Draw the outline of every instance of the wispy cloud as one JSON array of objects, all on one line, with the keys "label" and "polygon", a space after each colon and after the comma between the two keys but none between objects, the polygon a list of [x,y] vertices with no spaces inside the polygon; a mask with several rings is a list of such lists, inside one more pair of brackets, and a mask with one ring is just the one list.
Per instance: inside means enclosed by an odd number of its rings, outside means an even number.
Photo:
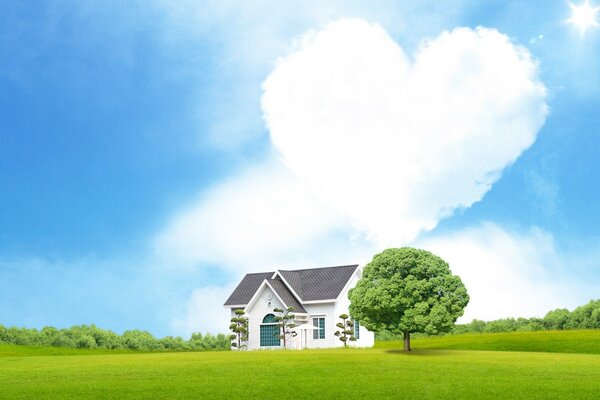
[{"label": "wispy cloud", "polygon": [[333,208],[320,201],[310,188],[274,159],[268,159],[262,164],[254,166],[218,185],[200,196],[200,200],[174,217],[166,228],[156,237],[156,256],[170,261],[172,265],[184,268],[194,268],[201,264],[218,265],[224,269],[239,274],[243,272],[273,268],[277,266],[298,267],[320,263],[336,263],[353,262],[358,257],[363,260],[365,255],[352,244],[360,241],[361,247],[369,244],[359,232],[353,231],[344,218]]},{"label": "wispy cloud", "polygon": [[[334,0],[324,3],[320,1],[267,1],[255,2],[223,1],[184,1],[156,0],[153,4],[164,18],[159,21],[162,31],[161,39],[166,49],[177,48],[179,53],[185,54],[186,69],[195,68],[203,73],[211,73],[212,82],[203,84],[197,94],[197,111],[203,144],[231,150],[265,138],[259,102],[261,92],[260,83],[269,72],[277,58],[286,53],[292,40],[308,30],[323,27],[332,21],[344,17],[357,17],[378,21],[395,36],[414,46],[425,37],[436,35],[446,27],[455,25],[461,12],[469,1],[462,0],[441,0],[425,2],[418,0],[402,1],[384,0],[377,2],[377,7],[361,1]],[[198,53],[198,43],[204,43],[203,52]],[[189,84],[194,87],[195,81]]]},{"label": "wispy cloud", "polygon": [[476,226],[466,228],[449,233],[419,240],[415,245],[429,250],[440,256],[448,262],[453,272],[461,277],[468,289],[471,300],[461,321],[467,322],[475,318],[486,320],[511,317],[521,317],[542,316],[548,311],[555,308],[572,308],[586,302],[595,295],[593,288],[585,283],[585,277],[574,275],[569,267],[573,260],[568,256],[560,254],[550,233],[534,227],[525,231],[508,229],[493,223],[486,222]]},{"label": "wispy cloud", "polygon": [[193,332],[214,333],[224,333],[229,325],[230,316],[223,306],[224,299],[227,299],[235,287],[234,285],[228,285],[224,286],[208,286],[195,289],[188,298],[187,302],[181,304],[180,309],[175,309],[175,313],[170,322],[170,330],[185,337],[189,337]]}]

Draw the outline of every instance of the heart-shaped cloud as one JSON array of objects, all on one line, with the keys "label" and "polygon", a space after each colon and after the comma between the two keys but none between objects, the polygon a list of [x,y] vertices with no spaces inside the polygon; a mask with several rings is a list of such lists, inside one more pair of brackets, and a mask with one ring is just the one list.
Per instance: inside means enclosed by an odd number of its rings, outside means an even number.
[{"label": "heart-shaped cloud", "polygon": [[547,115],[546,90],[538,78],[537,65],[525,48],[516,45],[496,30],[459,28],[424,43],[412,62],[399,46],[380,26],[360,20],[341,20],[305,37],[296,51],[279,61],[264,83],[262,106],[272,140],[287,166],[329,203],[352,218],[357,225],[382,243],[399,245],[413,240],[421,231],[433,229],[441,218],[480,200],[500,176],[502,170],[516,160],[533,142]]}]

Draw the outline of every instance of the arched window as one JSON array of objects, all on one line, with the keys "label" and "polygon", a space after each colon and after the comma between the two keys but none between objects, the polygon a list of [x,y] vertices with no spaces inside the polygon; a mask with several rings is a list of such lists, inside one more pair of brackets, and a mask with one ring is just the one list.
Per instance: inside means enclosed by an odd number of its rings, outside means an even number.
[{"label": "arched window", "polygon": [[273,323],[277,323],[276,319],[274,314],[267,314],[263,319],[262,323],[264,324]]},{"label": "arched window", "polygon": [[278,325],[274,314],[267,314],[263,319],[263,321],[260,327],[260,346],[263,347],[276,346],[280,346],[279,329],[279,325]]}]

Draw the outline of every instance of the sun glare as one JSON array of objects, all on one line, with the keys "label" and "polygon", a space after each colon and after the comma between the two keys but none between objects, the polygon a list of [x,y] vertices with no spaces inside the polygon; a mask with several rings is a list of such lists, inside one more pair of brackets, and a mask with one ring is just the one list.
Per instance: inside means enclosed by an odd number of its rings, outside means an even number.
[{"label": "sun glare", "polygon": [[583,34],[587,28],[594,26],[596,27],[600,26],[600,25],[596,20],[596,13],[600,10],[600,6],[594,7],[590,6],[589,1],[587,0],[582,4],[578,6],[571,3],[570,4],[573,13],[569,21],[570,22],[579,27],[581,33]]}]

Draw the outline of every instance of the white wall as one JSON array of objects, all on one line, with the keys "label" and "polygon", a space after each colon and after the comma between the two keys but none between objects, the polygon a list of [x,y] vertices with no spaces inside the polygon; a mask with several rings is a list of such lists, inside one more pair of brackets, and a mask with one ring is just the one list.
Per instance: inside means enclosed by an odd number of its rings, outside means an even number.
[{"label": "white wall", "polygon": [[312,325],[313,323],[312,318],[317,317],[325,317],[325,339],[313,339],[313,335],[312,331],[307,331],[306,344],[306,348],[329,348],[338,346],[336,342],[341,343],[334,333],[338,328],[334,326],[337,322],[335,312],[335,303],[318,304],[305,304],[303,305],[309,315],[308,323]]},{"label": "white wall", "polygon": [[[265,286],[260,292],[256,301],[251,308],[246,310],[246,315],[249,319],[249,328],[248,349],[260,349],[260,326],[264,317],[268,314],[273,313],[273,308],[280,308],[284,309],[285,307],[277,298],[277,297],[269,287]],[[263,349],[280,348],[277,346],[272,347],[263,347]],[[272,299],[268,301],[267,296],[270,292]]]},{"label": "white wall", "polygon": [[[338,298],[335,311],[336,320],[334,324],[340,322],[339,315],[344,314],[350,315],[349,310],[350,301],[348,297],[349,289],[354,287],[357,283],[361,275],[359,269],[358,273],[355,273],[350,280],[348,285],[342,292]],[[370,347],[374,346],[375,338],[374,332],[370,332],[364,327],[359,325],[359,339],[353,342],[348,342],[351,347]],[[343,342],[336,338],[339,343],[343,346]]]},{"label": "white wall", "polygon": [[[309,323],[312,324],[312,317],[325,316],[325,339],[313,339],[312,333],[309,333],[307,344],[309,348],[320,348],[343,347],[343,342],[333,334],[339,329],[336,325],[340,320],[339,315],[344,314],[349,314],[349,307],[348,290],[355,286],[360,277],[360,273],[355,273],[350,280],[346,287],[340,294],[336,302],[332,302],[328,303],[303,305],[309,314]],[[350,342],[353,346],[362,347],[371,347],[374,343],[374,334],[363,327],[360,327],[360,339],[354,343]]]}]

